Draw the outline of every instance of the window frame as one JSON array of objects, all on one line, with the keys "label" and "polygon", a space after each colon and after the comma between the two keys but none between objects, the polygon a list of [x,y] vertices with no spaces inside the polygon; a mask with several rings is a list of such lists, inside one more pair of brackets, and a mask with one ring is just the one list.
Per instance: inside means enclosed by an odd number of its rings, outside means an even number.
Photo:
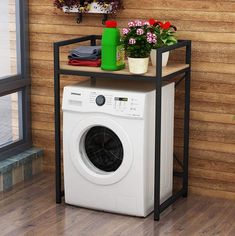
[{"label": "window frame", "polygon": [[0,161],[5,159],[11,156],[19,153],[31,147],[32,146],[31,123],[30,97],[30,89],[31,83],[29,65],[29,58],[28,25],[28,0],[16,0],[16,36],[19,42],[17,42],[17,50],[21,51],[17,55],[17,65],[19,73],[16,75],[5,77],[0,80],[0,97],[16,92],[22,92],[21,100],[22,114],[22,139],[0,148]]}]

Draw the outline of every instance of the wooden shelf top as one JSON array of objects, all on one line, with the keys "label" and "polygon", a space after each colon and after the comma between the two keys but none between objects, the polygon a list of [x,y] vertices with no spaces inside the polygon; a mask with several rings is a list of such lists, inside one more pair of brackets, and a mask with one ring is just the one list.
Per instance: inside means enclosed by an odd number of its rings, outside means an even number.
[{"label": "wooden shelf top", "polygon": [[[122,70],[116,71],[105,71],[100,69],[102,68],[98,67],[94,67],[78,66],[74,66],[63,64],[60,66],[60,70],[65,70],[69,71],[82,72],[95,73],[99,73],[123,75],[128,75],[132,76],[134,75],[129,72],[128,66],[126,66],[126,68]],[[174,64],[170,64],[165,67],[163,67],[162,73],[162,77],[169,75],[187,68],[190,66],[187,64],[182,64],[176,63]],[[155,77],[156,75],[156,68],[152,66],[149,66],[148,68],[148,72],[143,75],[143,77]]]}]

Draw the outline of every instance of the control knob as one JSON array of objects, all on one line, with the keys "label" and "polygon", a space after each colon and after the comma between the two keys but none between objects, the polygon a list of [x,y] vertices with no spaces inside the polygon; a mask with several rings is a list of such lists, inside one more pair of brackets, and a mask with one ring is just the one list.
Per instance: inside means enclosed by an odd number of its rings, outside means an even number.
[{"label": "control knob", "polygon": [[101,106],[105,104],[105,99],[106,101],[105,96],[101,95],[98,95],[96,98],[96,104],[99,106]]}]

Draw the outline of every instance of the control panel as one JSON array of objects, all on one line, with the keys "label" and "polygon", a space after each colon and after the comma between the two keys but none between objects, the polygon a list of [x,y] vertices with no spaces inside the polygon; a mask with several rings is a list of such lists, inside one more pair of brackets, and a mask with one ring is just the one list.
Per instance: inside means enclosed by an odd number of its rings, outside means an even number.
[{"label": "control panel", "polygon": [[[69,97],[68,103],[71,108],[81,112],[105,113],[112,115],[133,117],[140,118],[144,116],[145,93],[140,93],[125,91],[105,90],[99,89],[95,90],[85,89],[78,91],[69,91],[68,97]],[[73,88],[78,89],[79,88]]]}]

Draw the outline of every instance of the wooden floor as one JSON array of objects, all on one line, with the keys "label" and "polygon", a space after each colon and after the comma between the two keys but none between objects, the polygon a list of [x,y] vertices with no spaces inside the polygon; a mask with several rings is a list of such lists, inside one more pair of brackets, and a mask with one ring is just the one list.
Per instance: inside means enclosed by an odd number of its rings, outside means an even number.
[{"label": "wooden floor", "polygon": [[159,222],[154,222],[152,214],[146,219],[112,214],[94,211],[75,207],[63,204],[57,206],[54,202],[54,186],[53,175],[43,174],[26,183],[19,185],[9,192],[2,194],[0,200],[0,235],[18,236],[22,235],[49,236],[59,235],[82,236],[130,236],[173,235],[171,236],[182,235],[188,236],[195,235],[204,235],[208,236],[213,235],[235,235],[235,201],[224,200],[191,195],[186,199],[179,199],[174,206],[164,214]]}]

